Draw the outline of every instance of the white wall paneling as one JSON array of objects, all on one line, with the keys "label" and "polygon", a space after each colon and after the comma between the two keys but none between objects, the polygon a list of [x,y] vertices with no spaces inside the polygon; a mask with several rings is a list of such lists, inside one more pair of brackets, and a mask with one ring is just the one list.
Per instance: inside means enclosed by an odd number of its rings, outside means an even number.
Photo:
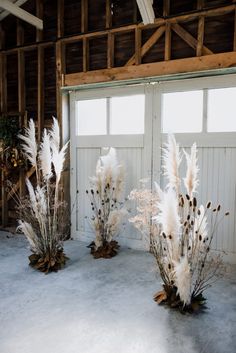
[{"label": "white wall paneling", "polygon": [[[75,201],[76,190],[79,190],[77,205],[72,212],[72,236],[87,241],[93,237],[93,233],[88,221],[85,216],[89,216],[91,211],[85,191],[88,187],[88,177],[94,175],[97,158],[106,152],[105,147],[116,147],[119,160],[125,164],[127,177],[126,190],[126,196],[134,188],[139,187],[139,180],[148,177],[150,181],[149,186],[155,181],[165,183],[161,175],[161,149],[168,135],[161,133],[162,123],[162,93],[171,92],[204,89],[203,120],[203,128],[201,133],[183,133],[175,134],[177,140],[187,151],[195,141],[198,146],[198,157],[200,170],[199,181],[198,199],[204,204],[209,200],[216,204],[220,203],[224,211],[230,211],[230,216],[225,219],[218,229],[214,242],[214,249],[223,253],[227,253],[226,261],[236,263],[236,132],[227,132],[207,133],[207,88],[236,87],[236,75],[230,75],[212,78],[190,79],[178,81],[154,83],[136,86],[103,88],[95,90],[70,92],[71,146],[71,202]],[[120,96],[145,92],[145,134],[138,135],[76,136],[75,121],[76,117],[75,110],[75,101],[80,100],[113,96]],[[129,224],[119,238],[120,243],[136,248],[145,248],[141,235]],[[181,171],[183,177],[185,169],[184,162]]]}]

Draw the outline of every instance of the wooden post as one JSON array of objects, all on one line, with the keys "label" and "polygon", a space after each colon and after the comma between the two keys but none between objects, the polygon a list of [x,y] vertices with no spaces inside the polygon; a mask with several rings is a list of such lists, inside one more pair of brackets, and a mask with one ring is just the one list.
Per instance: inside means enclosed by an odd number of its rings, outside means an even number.
[{"label": "wooden post", "polygon": [[[57,117],[60,128],[62,125],[62,96],[61,92],[62,82],[62,75],[64,68],[64,62],[63,47],[62,49],[63,43],[59,42],[57,42],[56,45],[56,97]],[[61,132],[61,138],[62,136],[62,130]]]},{"label": "wooden post", "polygon": [[57,37],[59,38],[63,37],[64,33],[64,0],[58,0],[57,7]]},{"label": "wooden post", "polygon": [[88,0],[82,0],[81,3],[81,31],[82,33],[86,33],[88,30]]},{"label": "wooden post", "polygon": [[24,41],[24,29],[22,25],[22,23],[20,19],[17,19],[17,46],[19,46],[23,45]]},{"label": "wooden post", "polygon": [[[203,54],[203,50],[204,34],[205,20],[204,16],[200,16],[198,20],[198,32],[197,43],[196,52],[196,56],[202,56]],[[197,6],[197,10],[202,10],[204,6],[204,0],[198,0]]]},{"label": "wooden post", "polygon": [[136,26],[135,33],[135,63],[136,65],[140,65],[141,63],[141,29],[137,27]]},{"label": "wooden post", "polygon": [[111,6],[111,2],[110,0],[106,0],[106,27],[108,30],[111,26],[112,28],[112,17]]},{"label": "wooden post", "polygon": [[[171,24],[168,22],[166,22],[165,29],[165,47],[164,60],[166,61],[171,59]],[[163,16],[164,18],[169,16],[170,10],[170,0],[164,0],[163,9]]]},{"label": "wooden post", "polygon": [[39,142],[41,139],[41,135],[43,127],[44,119],[44,49],[42,46],[38,46],[37,57],[37,117],[38,129],[38,133],[37,137]]},{"label": "wooden post", "polygon": [[109,32],[108,34],[107,45],[107,67],[110,68],[114,67],[114,36],[113,34]]},{"label": "wooden post", "polygon": [[87,72],[89,69],[89,39],[85,38],[83,38],[83,72]]},{"label": "wooden post", "polygon": [[2,24],[0,21],[0,50],[3,50],[5,46],[5,33],[2,26]]},{"label": "wooden post", "polygon": [[234,39],[233,50],[236,51],[236,9],[235,7],[234,21]]},{"label": "wooden post", "polygon": [[[6,114],[7,108],[7,90],[6,69],[6,55],[2,53],[0,53],[0,78],[1,76],[0,85],[0,110],[3,115]],[[7,225],[8,221],[8,214],[7,199],[5,187],[5,174],[3,170],[1,170],[1,182],[2,186],[1,191],[2,211],[1,214],[2,212],[1,222],[3,227]]]}]

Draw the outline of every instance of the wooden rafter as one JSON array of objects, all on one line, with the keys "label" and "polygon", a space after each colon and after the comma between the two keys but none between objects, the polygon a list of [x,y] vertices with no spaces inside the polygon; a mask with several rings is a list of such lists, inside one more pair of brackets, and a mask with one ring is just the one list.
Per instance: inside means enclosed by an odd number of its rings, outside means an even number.
[{"label": "wooden rafter", "polygon": [[[176,24],[172,24],[172,28],[176,33],[176,34],[180,37],[188,44],[194,49],[196,50],[198,42],[192,35],[181,26],[179,24],[175,23]],[[205,46],[203,44],[202,49],[202,51],[204,55],[208,55],[213,54],[213,52]]]},{"label": "wooden rafter", "polygon": [[235,52],[236,50],[236,9],[235,7],[234,21],[234,45],[233,46]]},{"label": "wooden rafter", "polygon": [[[166,21],[165,28],[165,45],[164,60],[166,61],[171,59],[171,23],[167,22]],[[169,16],[170,10],[170,0],[164,0],[163,9],[163,16],[165,17]]]},{"label": "wooden rafter", "polygon": [[35,16],[24,10],[20,7],[13,3],[8,0],[0,0],[0,7],[26,22],[30,23],[32,25],[41,30],[43,29],[43,21]]}]

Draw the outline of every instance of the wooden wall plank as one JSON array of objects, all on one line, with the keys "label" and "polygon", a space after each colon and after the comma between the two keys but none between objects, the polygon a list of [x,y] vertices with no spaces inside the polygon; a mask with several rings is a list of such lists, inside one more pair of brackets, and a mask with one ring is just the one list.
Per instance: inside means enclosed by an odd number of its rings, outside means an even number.
[{"label": "wooden wall plank", "polygon": [[57,37],[60,38],[64,36],[64,0],[58,0],[57,5]]},{"label": "wooden wall plank", "polygon": [[44,49],[41,45],[40,47],[39,45],[37,55],[38,60],[37,65],[37,78],[38,76],[37,85],[37,117],[38,129],[38,133],[37,137],[39,142],[41,139],[41,135],[43,127],[44,117]]},{"label": "wooden wall plank", "polygon": [[82,33],[86,33],[88,30],[88,0],[82,0],[81,3],[81,29]]}]

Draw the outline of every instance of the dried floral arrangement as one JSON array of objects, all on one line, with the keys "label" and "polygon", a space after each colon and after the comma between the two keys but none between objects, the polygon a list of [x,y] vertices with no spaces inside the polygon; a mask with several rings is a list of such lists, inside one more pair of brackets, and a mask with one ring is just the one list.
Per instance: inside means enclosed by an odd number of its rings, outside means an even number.
[{"label": "dried floral arrangement", "polygon": [[90,190],[85,190],[89,198],[92,210],[91,224],[95,232],[95,240],[88,246],[91,250],[91,254],[96,258],[110,258],[116,255],[119,248],[118,242],[114,239],[119,233],[126,217],[127,211],[124,205],[123,192],[124,194],[124,170],[123,165],[118,163],[115,148],[110,148],[108,154],[100,157],[97,162],[96,169],[96,175],[90,178]]},{"label": "dried floral arrangement", "polygon": [[23,141],[22,145],[22,149],[26,158],[35,169],[36,179],[36,184],[35,188],[27,177],[26,182],[28,192],[28,196],[22,200],[15,193],[15,198],[18,205],[20,218],[19,223],[18,230],[24,233],[29,242],[32,253],[29,257],[31,266],[41,271],[46,273],[59,270],[64,266],[67,258],[64,253],[63,248],[63,241],[66,236],[65,231],[67,207],[66,203],[61,199],[60,186],[60,182],[68,144],[65,144],[60,150],[60,132],[57,120],[53,117],[53,124],[50,130],[44,129],[42,140],[39,146],[36,141],[35,132],[35,125],[32,119],[29,121],[29,125],[24,134],[20,134],[19,138]]},{"label": "dried floral arrangement", "polygon": [[[225,213],[220,216],[221,206],[213,207],[210,201],[204,206],[199,204],[195,195],[199,183],[198,178],[197,149],[196,144],[192,145],[190,155],[185,151],[181,154],[179,147],[175,140],[174,136],[170,135],[163,151],[164,174],[168,181],[167,187],[163,191],[157,184],[154,196],[150,196],[150,190],[148,195],[135,191],[129,197],[140,200],[140,195],[144,195],[144,210],[138,207],[139,214],[130,221],[147,236],[143,229],[148,226],[151,246],[151,251],[155,257],[161,278],[163,282],[163,290],[156,293],[153,298],[158,304],[165,303],[172,307],[178,308],[182,311],[192,312],[205,303],[203,292],[212,285],[222,273],[223,267],[222,258],[212,252],[212,240],[219,224],[229,213]],[[181,181],[179,170],[184,154],[187,166],[186,176],[183,180],[186,192],[181,192]],[[142,216],[147,208],[147,216],[153,219],[151,221]],[[150,200],[156,204],[149,208],[145,204],[150,206]],[[150,228],[150,222],[156,225]]]}]

